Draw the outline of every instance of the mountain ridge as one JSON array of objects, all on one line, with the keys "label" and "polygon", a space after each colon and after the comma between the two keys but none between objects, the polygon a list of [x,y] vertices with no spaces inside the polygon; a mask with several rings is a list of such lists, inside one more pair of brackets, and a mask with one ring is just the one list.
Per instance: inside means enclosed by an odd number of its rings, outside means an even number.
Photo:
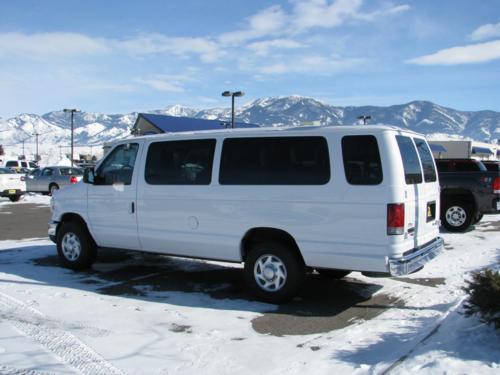
[{"label": "mountain ridge", "polygon": [[[500,140],[500,113],[490,110],[464,111],[442,106],[426,100],[417,100],[402,104],[387,106],[339,106],[331,105],[309,97],[295,95],[288,96],[260,98],[236,108],[236,116],[238,121],[254,123],[264,126],[280,126],[284,125],[297,126],[312,122],[324,125],[352,125],[359,124],[358,116],[371,115],[370,124],[381,123],[409,129],[428,135],[440,134],[489,142]],[[34,133],[39,133],[39,144],[46,146],[51,146],[52,150],[67,144],[70,137],[70,126],[69,115],[61,111],[53,111],[42,115],[23,113],[8,119],[0,119],[0,142],[6,150],[10,147],[17,152],[23,140],[32,148],[35,141]],[[122,114],[110,114],[91,112],[80,112],[75,114],[75,144],[81,146],[98,145],[128,136],[137,116],[137,112]],[[179,105],[171,105],[162,109],[147,111],[150,113],[210,119],[228,120],[231,114],[230,108],[214,108],[204,109],[187,107]]]}]

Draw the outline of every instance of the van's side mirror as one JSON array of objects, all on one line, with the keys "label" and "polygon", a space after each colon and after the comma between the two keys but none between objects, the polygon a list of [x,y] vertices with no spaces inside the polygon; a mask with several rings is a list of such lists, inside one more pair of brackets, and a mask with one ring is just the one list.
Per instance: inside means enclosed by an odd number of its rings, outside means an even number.
[{"label": "van's side mirror", "polygon": [[95,178],[95,171],[93,167],[88,167],[86,168],[85,168],[83,176],[83,182],[89,184],[94,184]]}]

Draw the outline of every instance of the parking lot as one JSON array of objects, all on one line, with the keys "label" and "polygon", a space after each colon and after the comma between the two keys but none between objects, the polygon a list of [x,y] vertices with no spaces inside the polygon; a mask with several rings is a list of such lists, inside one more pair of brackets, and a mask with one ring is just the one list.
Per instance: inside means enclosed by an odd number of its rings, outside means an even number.
[{"label": "parking lot", "polygon": [[[464,236],[445,234],[447,245],[440,262],[434,262],[419,273],[402,278],[374,279],[354,273],[341,280],[327,280],[316,274],[309,274],[299,296],[290,303],[279,306],[257,302],[246,292],[240,265],[190,260],[135,252],[101,249],[97,263],[87,272],[74,272],[60,267],[54,244],[45,239],[50,211],[46,203],[0,204],[1,249],[0,254],[0,357],[1,371],[36,370],[60,373],[195,373],[230,373],[289,372],[330,373],[333,368],[347,373],[358,369],[359,373],[382,372],[402,357],[433,329],[463,295],[460,289],[464,271],[484,263],[496,252],[493,235],[498,239],[499,220],[486,220]],[[471,260],[463,246],[484,242],[476,259]],[[58,337],[65,337],[66,347],[59,345]],[[404,366],[400,366],[392,372],[404,372]],[[447,264],[448,272],[442,273],[443,264]],[[255,361],[259,357],[267,360]]]}]

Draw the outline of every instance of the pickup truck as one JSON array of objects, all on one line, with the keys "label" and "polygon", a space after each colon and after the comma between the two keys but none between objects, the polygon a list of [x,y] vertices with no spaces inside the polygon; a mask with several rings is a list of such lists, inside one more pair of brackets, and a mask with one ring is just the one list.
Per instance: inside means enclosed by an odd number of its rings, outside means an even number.
[{"label": "pickup truck", "polygon": [[481,161],[473,159],[436,159],[437,166],[441,190],[441,218],[442,224],[448,231],[455,232],[462,232],[468,229],[471,225],[476,223],[482,218],[483,214],[491,214],[500,213],[500,172],[496,171],[488,171]]}]

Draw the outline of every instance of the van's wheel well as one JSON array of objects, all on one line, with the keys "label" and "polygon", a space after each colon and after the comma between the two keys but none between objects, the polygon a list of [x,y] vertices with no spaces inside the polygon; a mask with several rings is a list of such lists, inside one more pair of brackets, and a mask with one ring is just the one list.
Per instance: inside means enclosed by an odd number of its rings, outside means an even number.
[{"label": "van's wheel well", "polygon": [[76,223],[82,227],[87,232],[89,237],[95,246],[97,246],[88,228],[87,224],[83,218],[79,215],[75,213],[67,213],[62,216],[57,228],[56,234],[64,223],[72,222]]},{"label": "van's wheel well", "polygon": [[246,233],[241,242],[240,249],[242,261],[245,261],[250,251],[257,243],[270,242],[278,243],[286,247],[290,251],[294,253],[301,261],[305,266],[305,263],[299,248],[294,238],[287,232],[279,229],[266,227],[262,227],[258,228],[253,228]]},{"label": "van's wheel well", "polygon": [[461,202],[466,205],[469,205],[472,209],[475,214],[477,210],[477,205],[473,195],[470,191],[462,190],[446,189],[441,192],[441,204],[442,209],[447,203],[451,201],[456,202]]}]

